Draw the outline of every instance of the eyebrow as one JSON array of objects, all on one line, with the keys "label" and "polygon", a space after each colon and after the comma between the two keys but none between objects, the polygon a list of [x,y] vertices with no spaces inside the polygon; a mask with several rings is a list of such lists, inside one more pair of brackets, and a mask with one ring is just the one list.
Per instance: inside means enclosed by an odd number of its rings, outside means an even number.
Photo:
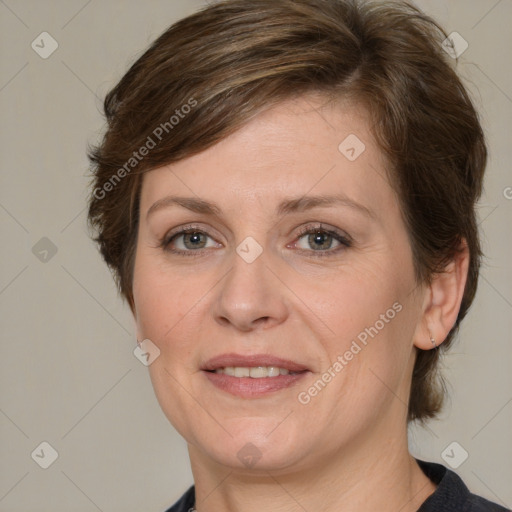
[{"label": "eyebrow", "polygon": [[[341,193],[336,195],[326,195],[306,196],[284,199],[277,207],[276,212],[278,216],[296,212],[301,212],[315,208],[320,207],[336,206],[337,205],[349,207],[359,212],[372,219],[376,219],[375,213],[364,205],[356,202]],[[161,209],[176,206],[180,206],[196,213],[214,216],[221,216],[222,212],[221,208],[215,203],[194,197],[166,196],[153,204],[148,210],[146,217]]]}]

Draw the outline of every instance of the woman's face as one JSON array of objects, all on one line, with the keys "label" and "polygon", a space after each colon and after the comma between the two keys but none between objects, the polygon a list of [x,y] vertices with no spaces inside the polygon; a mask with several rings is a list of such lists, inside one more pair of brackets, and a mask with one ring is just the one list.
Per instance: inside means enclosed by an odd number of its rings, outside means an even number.
[{"label": "woman's face", "polygon": [[347,456],[390,443],[390,436],[404,433],[416,330],[421,320],[424,290],[415,283],[411,250],[396,196],[388,181],[383,156],[369,132],[369,122],[363,108],[342,103],[323,107],[320,101],[310,96],[284,102],[255,118],[242,129],[206,151],[182,161],[146,173],[143,182],[133,288],[138,340],[149,339],[161,352],[148,369],[162,410],[199,458],[232,467],[287,471],[320,463],[325,465],[335,452]]}]

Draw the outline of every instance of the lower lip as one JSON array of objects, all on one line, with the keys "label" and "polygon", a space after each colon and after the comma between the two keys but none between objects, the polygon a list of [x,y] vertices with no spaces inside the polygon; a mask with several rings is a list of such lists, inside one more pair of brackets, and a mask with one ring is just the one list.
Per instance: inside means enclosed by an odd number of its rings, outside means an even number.
[{"label": "lower lip", "polygon": [[255,398],[264,396],[283,389],[289,388],[305,377],[310,372],[306,371],[295,374],[281,375],[274,377],[253,378],[247,377],[236,377],[208,371],[202,371],[214,386],[235,396],[246,398]]}]

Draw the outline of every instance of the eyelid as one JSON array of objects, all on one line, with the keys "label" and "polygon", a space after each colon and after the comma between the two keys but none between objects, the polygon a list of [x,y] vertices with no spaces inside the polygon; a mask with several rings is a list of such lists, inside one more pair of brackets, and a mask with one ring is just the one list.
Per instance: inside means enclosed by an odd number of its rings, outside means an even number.
[{"label": "eyelid", "polygon": [[163,244],[168,244],[173,237],[178,235],[185,234],[188,232],[195,231],[203,233],[212,238],[212,236],[202,227],[198,225],[194,224],[190,224],[188,225],[180,226],[166,233],[163,238],[161,242]]},{"label": "eyelid", "polygon": [[177,238],[191,232],[197,232],[203,234],[210,239],[214,240],[207,230],[198,225],[190,224],[189,225],[181,226],[168,232],[164,236],[159,242],[158,247],[172,254],[190,256],[200,256],[211,248],[204,248],[196,250],[169,249],[168,247],[173,239],[173,238]]},{"label": "eyelid", "polygon": [[323,232],[337,240],[339,244],[339,246],[333,249],[329,249],[324,251],[321,250],[317,251],[298,248],[295,250],[300,253],[304,253],[314,258],[332,257],[337,255],[341,252],[353,246],[353,241],[351,236],[337,228],[329,227],[317,222],[313,226],[310,224],[301,228],[295,240],[292,244],[294,247],[302,237],[308,234],[313,234],[317,232]]},{"label": "eyelid", "polygon": [[[321,251],[308,250],[298,248],[297,251],[303,253],[307,253],[315,257],[329,256],[337,253],[341,250],[346,249],[352,246],[352,238],[347,233],[336,228],[330,227],[318,222],[301,227],[291,245],[295,245],[297,241],[307,234],[311,234],[318,231],[326,233],[335,239],[341,244],[338,248]],[[179,250],[167,249],[173,238],[193,232],[198,232],[213,240],[213,238],[205,229],[198,225],[194,224],[189,224],[177,228],[167,233],[159,243],[159,247],[173,254],[192,256],[199,256],[212,248],[205,248],[194,250]],[[289,243],[286,247],[290,247]]]},{"label": "eyelid", "polygon": [[303,227],[299,231],[298,238],[300,238],[306,234],[317,231],[322,231],[327,233],[333,236],[341,238],[348,243],[352,243],[353,241],[352,237],[347,233],[336,228],[328,226],[322,223],[313,223],[314,225],[309,224]]}]

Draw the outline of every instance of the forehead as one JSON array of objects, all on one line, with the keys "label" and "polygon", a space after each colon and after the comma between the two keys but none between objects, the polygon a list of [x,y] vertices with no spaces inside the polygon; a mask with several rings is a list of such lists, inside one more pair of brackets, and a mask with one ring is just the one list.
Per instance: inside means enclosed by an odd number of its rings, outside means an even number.
[{"label": "forehead", "polygon": [[307,96],[285,101],[257,116],[237,131],[205,151],[176,163],[146,173],[143,180],[141,210],[146,211],[156,201],[168,194],[194,196],[221,203],[223,207],[235,213],[245,206],[266,208],[285,197],[294,196],[341,193],[363,204],[371,204],[377,211],[389,208],[391,202],[397,202],[387,178],[385,159],[371,133],[368,113],[362,106],[346,102],[326,103],[317,97]]}]

